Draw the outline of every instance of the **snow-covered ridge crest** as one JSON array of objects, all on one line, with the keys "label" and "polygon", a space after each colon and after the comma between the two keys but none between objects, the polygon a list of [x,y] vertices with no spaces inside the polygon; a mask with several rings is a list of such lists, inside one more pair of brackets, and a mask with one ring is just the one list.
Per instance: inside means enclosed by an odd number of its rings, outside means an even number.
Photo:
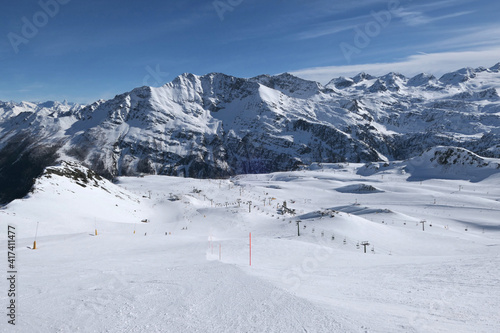
[{"label": "snow-covered ridge crest", "polygon": [[[12,201],[5,208],[4,213],[15,212],[15,220],[22,224],[24,229],[35,230],[37,223],[40,223],[38,236],[83,233],[87,234],[95,229],[102,233],[118,224],[135,224],[148,217],[145,211],[148,207],[141,198],[127,190],[114,184],[85,167],[75,162],[62,161],[59,165],[47,167],[42,174],[36,179],[30,192],[26,197]],[[51,209],[47,207],[57,207],[57,209]]]},{"label": "snow-covered ridge crest", "polygon": [[79,186],[84,191],[95,191],[104,192],[123,200],[130,200],[139,203],[140,199],[122,188],[118,187],[92,170],[74,161],[62,161],[54,166],[50,166],[46,168],[41,176],[37,178],[31,192],[33,194],[46,191],[44,188],[49,184],[57,186],[61,186],[63,183],[71,187]]},{"label": "snow-covered ridge crest", "polygon": [[482,157],[466,149],[455,147],[435,147],[424,152],[421,156],[415,157],[409,160],[406,169],[411,175],[410,180],[415,180],[431,178],[460,179],[476,182],[483,180],[494,174],[500,173],[500,160]]},{"label": "snow-covered ridge crest", "polygon": [[385,163],[368,163],[358,170],[359,175],[371,175],[379,173],[383,174],[390,171],[409,175],[408,180],[413,181],[431,179],[457,179],[475,182],[481,181],[495,174],[500,174],[500,159],[482,157],[464,148],[445,146],[439,146],[428,149],[418,156],[413,157],[405,161],[401,161]]},{"label": "snow-covered ridge crest", "polygon": [[45,179],[51,179],[58,176],[68,178],[69,180],[82,187],[92,186],[96,187],[100,187],[107,182],[103,178],[93,171],[75,162],[67,161],[61,161],[59,165],[47,167],[44,172],[40,178]]}]

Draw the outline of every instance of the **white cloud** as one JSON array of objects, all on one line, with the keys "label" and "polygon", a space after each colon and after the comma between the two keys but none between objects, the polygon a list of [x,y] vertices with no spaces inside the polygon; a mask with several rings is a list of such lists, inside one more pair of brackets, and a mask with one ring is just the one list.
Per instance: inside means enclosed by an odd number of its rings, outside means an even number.
[{"label": "white cloud", "polygon": [[458,29],[444,30],[440,32],[443,34],[451,34],[454,36],[424,45],[421,45],[422,48],[427,49],[460,48],[465,49],[474,47],[475,48],[496,47],[494,46],[500,45],[500,27],[496,26],[483,26],[460,30]]},{"label": "white cloud", "polygon": [[465,67],[477,67],[481,66],[488,67],[492,66],[500,61],[500,47],[481,50],[471,51],[433,53],[425,54],[425,53],[413,55],[403,60],[389,63],[377,63],[354,65],[309,68],[290,72],[292,74],[305,79],[312,80],[325,84],[335,77],[344,76],[353,76],[361,72],[366,72],[375,75],[383,75],[392,72],[398,72],[410,77],[423,72],[429,73],[438,77],[443,74],[452,71]]},{"label": "white cloud", "polygon": [[453,18],[470,14],[474,13],[474,11],[464,11],[445,15],[434,17],[428,16],[421,12],[415,11],[401,11],[397,14],[402,18],[402,22],[410,26],[417,26],[434,22],[446,19]]},{"label": "white cloud", "polygon": [[338,25],[337,26],[328,28],[324,28],[318,29],[311,31],[302,32],[297,35],[297,39],[302,40],[315,38],[322,37],[327,35],[331,35],[348,30],[349,30],[353,29],[355,25],[346,25],[342,26]]}]

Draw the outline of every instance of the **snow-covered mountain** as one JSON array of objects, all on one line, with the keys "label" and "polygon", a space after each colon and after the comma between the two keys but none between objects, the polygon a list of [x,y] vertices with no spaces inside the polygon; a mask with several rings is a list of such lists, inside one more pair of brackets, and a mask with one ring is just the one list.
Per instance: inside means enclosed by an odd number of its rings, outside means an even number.
[{"label": "snow-covered mountain", "polygon": [[248,79],[213,73],[202,76],[184,74],[161,87],[140,87],[107,101],[101,100],[85,107],[64,103],[0,103],[0,201],[8,201],[31,188],[33,178],[58,159],[78,161],[107,178],[141,173],[201,177],[223,177],[236,174],[268,172],[293,169],[316,162],[370,162],[409,159],[437,145],[463,147],[478,155],[489,157],[500,157],[500,73],[498,64],[490,68],[462,69],[438,78],[425,73],[409,78],[394,72],[377,78],[363,72],[352,78],[335,78],[326,86],[285,74],[274,76],[263,75]]}]

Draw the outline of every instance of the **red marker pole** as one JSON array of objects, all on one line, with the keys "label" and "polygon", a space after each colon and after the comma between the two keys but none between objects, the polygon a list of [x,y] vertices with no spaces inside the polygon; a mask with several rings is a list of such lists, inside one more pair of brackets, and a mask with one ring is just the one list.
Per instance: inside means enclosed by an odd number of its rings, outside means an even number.
[{"label": "red marker pole", "polygon": [[251,231],[249,234],[249,266],[251,266],[251,253],[252,255],[251,250]]}]

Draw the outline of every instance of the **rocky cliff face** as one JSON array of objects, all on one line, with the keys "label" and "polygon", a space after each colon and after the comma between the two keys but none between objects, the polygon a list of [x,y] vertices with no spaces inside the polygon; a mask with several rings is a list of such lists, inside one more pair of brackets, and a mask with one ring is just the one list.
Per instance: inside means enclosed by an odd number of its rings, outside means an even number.
[{"label": "rocky cliff face", "polygon": [[66,103],[0,103],[0,185],[3,202],[10,199],[5,188],[15,188],[22,178],[27,185],[47,166],[59,159],[73,159],[108,177],[143,173],[175,175],[189,177],[224,177],[236,174],[268,172],[292,169],[315,162],[365,162],[407,159],[437,145],[463,147],[482,156],[500,157],[500,99],[497,92],[500,87],[500,73],[497,65],[490,68],[464,69],[443,75],[440,79],[425,73],[409,78],[393,72],[377,78],[364,72],[352,78],[338,77],[325,86],[286,74],[275,76],[262,75],[248,80],[217,73],[200,76],[185,74],[159,88],[141,87],[106,101],[98,101],[85,107]]}]

